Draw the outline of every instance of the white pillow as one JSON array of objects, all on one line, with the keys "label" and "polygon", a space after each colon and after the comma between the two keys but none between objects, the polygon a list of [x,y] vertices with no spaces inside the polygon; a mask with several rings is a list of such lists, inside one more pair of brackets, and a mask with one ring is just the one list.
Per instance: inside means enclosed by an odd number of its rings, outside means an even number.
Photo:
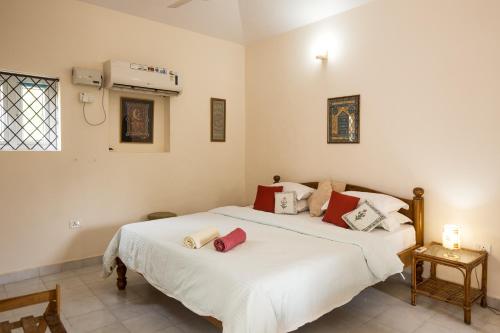
[{"label": "white pillow", "polygon": [[410,218],[403,214],[398,212],[392,212],[394,213],[390,213],[388,217],[389,217],[395,220],[400,224],[413,223],[413,222]]},{"label": "white pillow", "polygon": [[397,198],[384,194],[366,192],[352,191],[346,191],[341,193],[347,195],[348,195],[360,198],[360,199],[369,201],[379,210],[386,215],[392,212],[395,212],[401,209],[409,210],[409,205]]},{"label": "white pillow", "polygon": [[368,201],[365,201],[354,210],[350,212],[343,215],[342,219],[354,230],[369,232],[381,224],[386,218],[386,216],[376,208],[373,204]]},{"label": "white pillow", "polygon": [[290,192],[279,192],[275,193],[275,204],[274,213],[279,214],[286,214],[295,215],[298,213],[297,206],[296,192],[292,191]]},{"label": "white pillow", "polygon": [[299,213],[302,212],[309,210],[309,206],[308,201],[307,199],[302,199],[297,202],[297,210]]},{"label": "white pillow", "polygon": [[394,216],[394,214],[400,214],[396,212],[394,212],[389,214],[388,214],[378,227],[381,228],[382,228],[390,232],[391,232],[395,231],[399,229],[401,224],[400,223]]},{"label": "white pillow", "polygon": [[385,218],[379,226],[379,227],[391,232],[398,230],[402,224],[408,223],[412,223],[412,220],[410,219],[406,216],[398,212],[392,212],[387,215],[386,220]]},{"label": "white pillow", "polygon": [[310,187],[298,183],[290,182],[279,182],[281,183],[276,183],[269,186],[283,186],[283,192],[286,192],[295,191],[297,195],[297,200],[307,199],[314,191],[314,189]]}]

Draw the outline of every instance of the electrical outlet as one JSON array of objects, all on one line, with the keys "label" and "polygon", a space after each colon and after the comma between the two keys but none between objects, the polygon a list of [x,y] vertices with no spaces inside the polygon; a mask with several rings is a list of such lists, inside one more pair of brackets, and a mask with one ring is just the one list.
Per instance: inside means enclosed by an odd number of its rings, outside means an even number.
[{"label": "electrical outlet", "polygon": [[492,248],[491,244],[485,243],[477,243],[476,242],[475,247],[476,250],[485,251],[489,253],[491,253]]},{"label": "electrical outlet", "polygon": [[80,102],[85,103],[93,103],[94,101],[94,96],[91,95],[87,93],[83,92],[81,92],[80,95]]},{"label": "electrical outlet", "polygon": [[70,220],[69,224],[69,228],[72,229],[76,229],[81,227],[81,223],[80,220],[76,219],[72,220]]}]

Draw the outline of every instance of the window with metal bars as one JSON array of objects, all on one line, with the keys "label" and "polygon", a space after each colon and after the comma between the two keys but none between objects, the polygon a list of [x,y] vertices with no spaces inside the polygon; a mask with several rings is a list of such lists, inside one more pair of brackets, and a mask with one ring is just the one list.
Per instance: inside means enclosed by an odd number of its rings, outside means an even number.
[{"label": "window with metal bars", "polygon": [[0,72],[0,151],[60,151],[60,114],[58,104],[58,79],[41,77],[5,72]]}]

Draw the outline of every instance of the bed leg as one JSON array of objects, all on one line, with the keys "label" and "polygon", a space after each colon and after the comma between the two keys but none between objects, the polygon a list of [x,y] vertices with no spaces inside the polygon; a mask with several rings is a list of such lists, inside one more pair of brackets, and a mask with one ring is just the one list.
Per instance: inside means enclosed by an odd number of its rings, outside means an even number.
[{"label": "bed leg", "polygon": [[125,290],[127,285],[127,280],[126,276],[127,268],[120,258],[116,257],[117,269],[116,267],[117,275],[117,288],[120,290]]},{"label": "bed leg", "polygon": [[416,263],[416,281],[417,283],[421,283],[423,281],[423,277],[422,277],[424,269],[423,265],[423,261],[420,261]]}]

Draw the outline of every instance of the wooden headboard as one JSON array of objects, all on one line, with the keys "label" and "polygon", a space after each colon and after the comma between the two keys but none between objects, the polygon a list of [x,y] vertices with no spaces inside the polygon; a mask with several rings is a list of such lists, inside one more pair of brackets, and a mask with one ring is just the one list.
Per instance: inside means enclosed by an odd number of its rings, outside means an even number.
[{"label": "wooden headboard", "polygon": [[[410,206],[409,210],[401,209],[399,212],[410,218],[413,222],[416,234],[416,246],[419,247],[424,245],[424,189],[419,187],[414,188],[413,191],[414,196],[413,199],[400,198],[391,194],[384,193],[379,191],[357,185],[347,184],[346,187],[346,191],[360,191],[365,192],[378,193],[390,195],[399,199],[405,202]],[[318,185],[318,182],[309,182],[301,184],[317,189]],[[277,175],[273,177],[275,183],[280,182],[281,177]]]}]

